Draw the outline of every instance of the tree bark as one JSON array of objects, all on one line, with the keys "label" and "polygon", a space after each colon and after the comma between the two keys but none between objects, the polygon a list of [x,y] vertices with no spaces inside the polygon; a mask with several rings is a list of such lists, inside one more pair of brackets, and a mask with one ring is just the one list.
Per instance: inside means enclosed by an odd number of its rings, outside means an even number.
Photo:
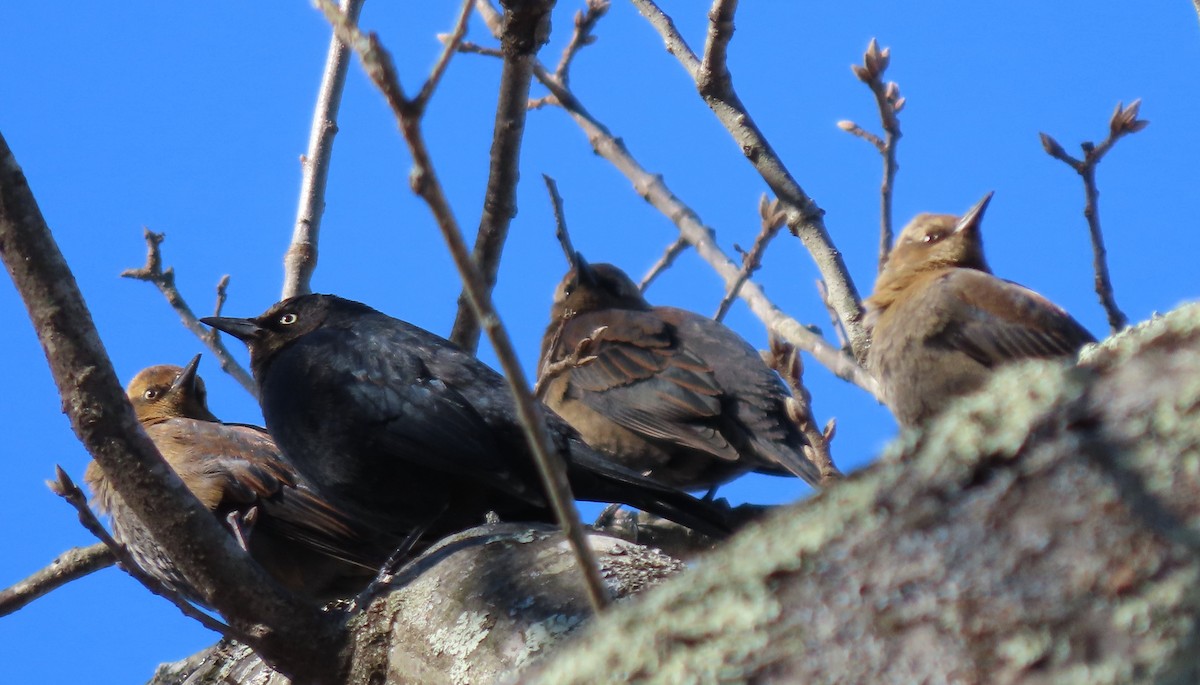
[{"label": "tree bark", "polygon": [[[592,613],[575,560],[561,532],[549,525],[532,528],[527,524],[494,524],[462,532],[445,540],[400,571],[390,586],[398,588],[367,603],[363,611],[349,620],[355,657],[347,683],[402,683],[406,685],[443,685],[493,682],[530,664],[592,617]],[[227,641],[178,663],[161,666],[150,683],[255,683],[261,685],[281,685],[290,681],[273,671],[248,649]],[[657,551],[597,533],[589,538],[610,594],[619,600],[656,584],[685,568],[682,563]]]},{"label": "tree bark", "polygon": [[[755,682],[1184,683],[1200,681],[1200,594],[1195,591],[1200,574],[1200,305],[1194,304],[1131,329],[1085,352],[1079,367],[1034,362],[999,373],[985,393],[963,400],[926,431],[900,437],[878,463],[803,503],[781,509],[645,596],[616,606],[542,661],[546,649],[587,619],[587,608],[559,536],[547,532],[481,540],[476,530],[412,571],[413,581],[370,606],[358,620],[356,675],[384,675],[404,683],[486,683],[517,670],[521,683]],[[638,588],[616,585],[611,564],[639,560],[622,578],[653,585],[678,567],[637,545],[593,538],[613,587],[626,594]],[[209,652],[210,672],[242,675],[247,660]],[[178,682],[186,669],[154,683]]]}]

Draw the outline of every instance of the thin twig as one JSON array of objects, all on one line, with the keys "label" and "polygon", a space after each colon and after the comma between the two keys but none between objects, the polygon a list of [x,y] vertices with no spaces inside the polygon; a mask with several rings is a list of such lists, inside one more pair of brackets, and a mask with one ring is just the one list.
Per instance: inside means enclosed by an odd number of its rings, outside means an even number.
[{"label": "thin twig", "polygon": [[[316,105],[314,110],[307,153],[302,159],[302,182],[293,236],[284,257],[284,282],[280,299],[311,293],[311,278],[317,264],[319,236],[322,216],[325,208],[325,194],[335,135],[338,131],[337,118],[349,63],[346,46],[333,34],[329,45]],[[357,19],[364,0],[341,0],[341,11]]]},{"label": "thin twig", "polygon": [[514,398],[519,420],[531,449],[550,504],[576,556],[592,606],[598,613],[608,604],[608,596],[594,556],[575,508],[564,464],[552,447],[539,406],[530,393],[529,386],[506,331],[492,302],[490,294],[469,253],[451,209],[443,193],[422,135],[420,118],[415,116],[404,95],[391,59],[374,34],[365,35],[353,24],[346,21],[329,0],[316,0],[339,34],[357,51],[368,75],[384,95],[396,118],[413,160],[414,169],[409,175],[412,188],[428,205],[449,248],[476,316],[488,335]]},{"label": "thin twig", "polygon": [[139,567],[126,547],[112,538],[88,506],[85,495],[60,466],[56,465],[56,480],[47,480],[46,484],[55,494],[61,497],[76,510],[81,524],[104,545],[121,567],[151,592],[165,598],[177,607],[184,615],[197,621],[207,628],[228,638],[247,644],[253,644],[253,640],[243,633],[199,610],[180,594],[164,584],[157,578]]},{"label": "thin twig", "polygon": [[890,48],[879,49],[877,41],[873,38],[864,54],[863,64],[851,66],[856,77],[870,88],[875,98],[885,136],[883,140],[850,121],[842,121],[838,123],[839,128],[870,142],[882,156],[884,165],[880,191],[880,217],[881,223],[878,265],[879,272],[883,270],[890,252],[893,236],[892,204],[894,181],[898,168],[896,157],[896,148],[901,135],[898,114],[904,108],[905,100],[900,94],[898,85],[894,82],[884,82],[883,76],[890,62]]},{"label": "thin twig", "polygon": [[1081,160],[1069,155],[1057,141],[1046,133],[1039,133],[1044,150],[1051,156],[1065,163],[1077,172],[1083,180],[1086,198],[1084,212],[1089,228],[1093,251],[1094,287],[1107,316],[1111,331],[1115,333],[1128,325],[1128,319],[1116,303],[1107,263],[1106,251],[1100,224],[1098,200],[1099,194],[1095,178],[1095,168],[1107,152],[1124,136],[1135,133],[1145,128],[1150,122],[1138,118],[1141,100],[1133,101],[1127,109],[1119,102],[1110,120],[1108,137],[1098,145],[1091,142],[1080,143],[1085,157]]},{"label": "thin twig", "polygon": [[[676,225],[683,240],[696,247],[698,253],[721,277],[729,288],[737,277],[740,268],[716,245],[713,230],[704,225],[695,211],[676,196],[665,183],[661,175],[651,173],[641,166],[618,137],[591,115],[571,90],[563,87],[543,65],[534,63],[534,76],[555,95],[563,108],[581,128],[595,152],[609,161],[630,180],[636,192]],[[765,325],[799,348],[809,352],[820,363],[837,376],[866,390],[878,399],[880,394],[877,382],[853,357],[847,355],[816,333],[785,314],[767,296],[753,280],[746,282],[738,294]],[[484,0],[479,0],[477,8],[494,36],[499,34],[499,14]]]},{"label": "thin twig", "polygon": [[569,69],[574,58],[582,48],[595,42],[596,38],[592,32],[596,24],[610,9],[610,0],[586,0],[586,11],[577,11],[574,17],[574,28],[572,36],[564,50],[554,73],[555,78],[565,86],[569,86]]},{"label": "thin twig", "polygon": [[26,179],[5,140],[0,138],[0,257],[24,303],[76,436],[111,480],[114,488],[205,602],[221,613],[229,625],[254,638],[252,648],[284,675],[302,673],[313,679],[337,680],[349,657],[343,624],[285,591],[244,553],[210,513],[183,485],[141,428],[107,356],[75,280],[49,230]]},{"label": "thin twig", "polygon": [[64,552],[54,559],[49,565],[7,588],[0,591],[0,617],[10,614],[22,608],[31,602],[73,581],[114,564],[116,559],[103,542],[86,547],[75,547]]},{"label": "thin twig", "polygon": [[803,383],[803,363],[795,347],[781,340],[778,336],[770,334],[769,364],[784,378],[792,393],[787,405],[788,416],[805,436],[810,444],[804,448],[810,461],[818,467],[821,475],[821,486],[825,488],[843,477],[832,459],[830,444],[834,434],[836,424],[832,418],[823,431],[818,429],[811,407],[811,395]]},{"label": "thin twig", "polygon": [[847,341],[845,332],[837,313],[829,302],[828,297],[828,291],[823,281],[818,278],[815,283],[821,301],[828,313],[836,336],[843,351],[849,354],[849,345]]},{"label": "thin twig", "polygon": [[651,267],[642,279],[639,285],[639,290],[644,293],[650,285],[659,275],[673,264],[675,260],[690,244],[686,238],[681,235],[674,240],[664,251],[662,255]]},{"label": "thin twig", "polygon": [[[430,73],[417,95],[413,99],[413,105],[416,111],[423,114],[449,64],[452,57],[456,53],[467,32],[471,8],[474,0],[464,0],[450,35],[438,35],[443,43],[443,49]],[[351,21],[357,24],[357,16],[352,16]]]},{"label": "thin twig", "polygon": [[[147,245],[147,260],[143,267],[136,269],[126,269],[119,276],[151,283],[156,286],[179,316],[185,327],[203,342],[218,360],[221,368],[228,373],[253,396],[257,397],[257,386],[248,372],[236,361],[215,331],[202,325],[176,287],[173,267],[163,268],[160,247],[165,238],[165,234],[144,229],[144,235]],[[223,304],[229,279],[228,275],[222,277],[217,288],[217,308],[218,312]]]},{"label": "thin twig", "polygon": [[769,201],[764,193],[760,198],[759,209],[761,220],[761,229],[750,250],[742,254],[742,265],[735,283],[728,288],[713,318],[717,321],[722,321],[746,280],[760,267],[763,255],[770,242],[785,224],[786,212],[780,208],[779,200]]},{"label": "thin twig", "polygon": [[709,14],[710,27],[706,40],[706,49],[702,59],[694,54],[667,15],[651,0],[632,0],[636,7],[659,33],[668,51],[675,56],[696,84],[699,93],[726,128],[744,154],[788,211],[788,226],[801,241],[814,260],[829,288],[831,301],[844,324],[857,360],[865,360],[867,336],[862,325],[863,312],[859,296],[840,253],[833,244],[823,222],[824,211],[801,188],[755,123],[735,91],[725,60],[728,44],[732,36],[736,0],[715,0]]},{"label": "thin twig", "polygon": [[[516,188],[519,177],[520,153],[527,115],[531,76],[531,61],[548,38],[550,14],[554,0],[528,0],[510,3],[505,15],[504,28],[500,40],[504,56],[489,164],[489,176],[472,256],[489,294],[496,284],[501,256],[512,219],[516,213]],[[459,296],[457,313],[449,338],[463,349],[473,353],[478,347],[480,328],[465,291]]]},{"label": "thin twig", "polygon": [[[598,358],[590,353],[596,341],[607,329],[606,324],[596,327],[591,333],[578,341],[574,349],[563,358],[556,361],[551,361],[549,356],[539,370],[538,377],[533,390],[535,398],[542,399],[545,389],[550,381],[567,370],[584,366],[593,362]],[[554,350],[560,342],[562,333],[568,319],[562,319],[545,349]]]},{"label": "thin twig", "polygon": [[470,41],[463,41],[458,48],[459,52],[486,56],[498,58],[503,58],[503,53],[500,49],[481,45]]}]

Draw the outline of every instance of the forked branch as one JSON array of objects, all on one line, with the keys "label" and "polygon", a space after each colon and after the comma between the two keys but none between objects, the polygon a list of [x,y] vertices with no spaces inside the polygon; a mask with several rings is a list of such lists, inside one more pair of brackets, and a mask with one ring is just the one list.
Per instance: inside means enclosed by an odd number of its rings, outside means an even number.
[{"label": "forked branch", "polygon": [[[128,269],[120,273],[122,277],[149,282],[157,287],[180,318],[184,326],[196,336],[216,357],[222,370],[228,373],[253,396],[257,397],[257,385],[249,374],[233,357],[215,330],[202,326],[190,307],[176,287],[173,267],[163,268],[160,246],[165,239],[165,234],[144,229],[144,235],[147,245],[147,258],[144,266],[136,269]],[[213,316],[219,316],[225,301],[229,275],[222,277],[217,286],[216,303]]]},{"label": "forked branch", "polygon": [[890,48],[880,48],[873,38],[864,54],[863,64],[851,67],[856,77],[871,89],[877,105],[884,134],[882,138],[864,129],[854,122],[846,120],[838,123],[839,128],[865,140],[873,145],[881,155],[884,164],[880,193],[880,214],[881,226],[879,246],[878,269],[882,271],[890,251],[893,237],[893,223],[892,210],[894,179],[898,169],[896,149],[901,133],[898,114],[904,108],[905,100],[900,94],[898,85],[894,82],[885,82],[883,76],[890,62]]},{"label": "forked branch", "polygon": [[1094,287],[1107,316],[1111,331],[1115,333],[1127,326],[1128,320],[1116,303],[1107,263],[1107,256],[1100,223],[1098,200],[1099,194],[1095,177],[1096,167],[1107,152],[1123,137],[1141,131],[1150,122],[1138,118],[1141,100],[1133,101],[1127,109],[1119,102],[1109,122],[1109,136],[1098,145],[1092,142],[1080,143],[1084,154],[1082,160],[1069,155],[1057,141],[1046,133],[1040,133],[1042,146],[1049,155],[1065,163],[1077,172],[1083,180],[1085,192],[1084,215],[1088,224],[1093,251]]}]

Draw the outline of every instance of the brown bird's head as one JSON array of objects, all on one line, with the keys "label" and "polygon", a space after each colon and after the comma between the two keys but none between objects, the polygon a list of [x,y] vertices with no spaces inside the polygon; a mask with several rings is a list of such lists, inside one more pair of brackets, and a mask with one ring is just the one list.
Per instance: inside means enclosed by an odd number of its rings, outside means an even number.
[{"label": "brown bird's head", "polygon": [[128,385],[126,392],[140,422],[147,425],[173,418],[181,417],[214,422],[218,420],[209,410],[206,403],[206,389],[203,381],[196,373],[201,355],[197,355],[184,367],[169,365],[157,365],[141,370]]},{"label": "brown bird's head", "polygon": [[652,308],[642,295],[638,287],[627,274],[617,267],[608,263],[589,264],[577,251],[571,261],[571,267],[556,288],[550,316],[553,321],[563,320],[582,313],[610,309],[648,310]]},{"label": "brown bird's head", "polygon": [[252,367],[257,377],[266,361],[295,340],[320,327],[335,307],[345,308],[353,304],[366,311],[374,311],[367,307],[332,295],[308,294],[285,299],[273,305],[260,315],[252,318],[208,317],[199,320],[203,323],[243,341],[249,349]]},{"label": "brown bird's head", "polygon": [[923,273],[949,268],[969,268],[991,273],[984,256],[981,229],[982,218],[993,194],[990,192],[962,216],[923,213],[916,216],[900,233],[882,271],[878,276],[872,296],[867,301],[868,306],[876,308],[890,304],[891,296],[898,292]]}]

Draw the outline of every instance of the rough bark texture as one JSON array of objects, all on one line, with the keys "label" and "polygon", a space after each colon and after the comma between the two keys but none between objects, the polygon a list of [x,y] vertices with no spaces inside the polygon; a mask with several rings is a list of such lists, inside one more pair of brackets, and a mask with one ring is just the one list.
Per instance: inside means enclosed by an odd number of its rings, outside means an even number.
[{"label": "rough bark texture", "polygon": [[1200,645],[1195,626],[1200,602],[1200,305],[1190,305],[1090,351],[1079,369],[1037,362],[998,375],[987,393],[964,401],[922,435],[907,435],[877,464],[804,504],[779,512],[761,527],[745,532],[678,579],[597,621],[522,683],[679,682],[1061,683],[1196,682],[1200,679]]},{"label": "rough bark texture", "polygon": [[[349,621],[356,650],[349,683],[403,683],[407,685],[451,685],[492,682],[535,661],[550,647],[582,625],[592,615],[574,559],[562,534],[550,526],[531,529],[527,525],[493,524],[450,537],[402,570],[392,585],[399,588],[371,601],[364,612]],[[280,685],[289,681],[271,670],[246,648],[225,642],[181,662],[160,667],[151,683],[248,683]],[[589,540],[597,556],[608,590],[617,599],[630,596],[684,569],[682,563],[656,551],[604,535],[592,535]]]},{"label": "rough bark texture", "polygon": [[[590,623],[552,656],[521,672],[521,683],[914,683],[1190,683],[1200,681],[1200,406],[1200,305],[1188,305],[1086,351],[1079,367],[1034,362],[999,374],[986,393],[963,401],[924,433],[903,435],[878,463],[808,501],[779,511],[705,557],[695,568]],[[372,673],[406,683],[494,682],[495,674],[519,669],[588,614],[576,584],[576,574],[550,572],[567,564],[560,538],[535,534],[529,546],[506,541],[457,548],[403,589],[372,605],[358,636],[361,683]],[[603,554],[605,567],[624,556],[648,553],[627,543],[608,542],[620,555]],[[635,577],[659,579],[676,567],[661,561]],[[531,636],[551,638],[531,650]]]}]

